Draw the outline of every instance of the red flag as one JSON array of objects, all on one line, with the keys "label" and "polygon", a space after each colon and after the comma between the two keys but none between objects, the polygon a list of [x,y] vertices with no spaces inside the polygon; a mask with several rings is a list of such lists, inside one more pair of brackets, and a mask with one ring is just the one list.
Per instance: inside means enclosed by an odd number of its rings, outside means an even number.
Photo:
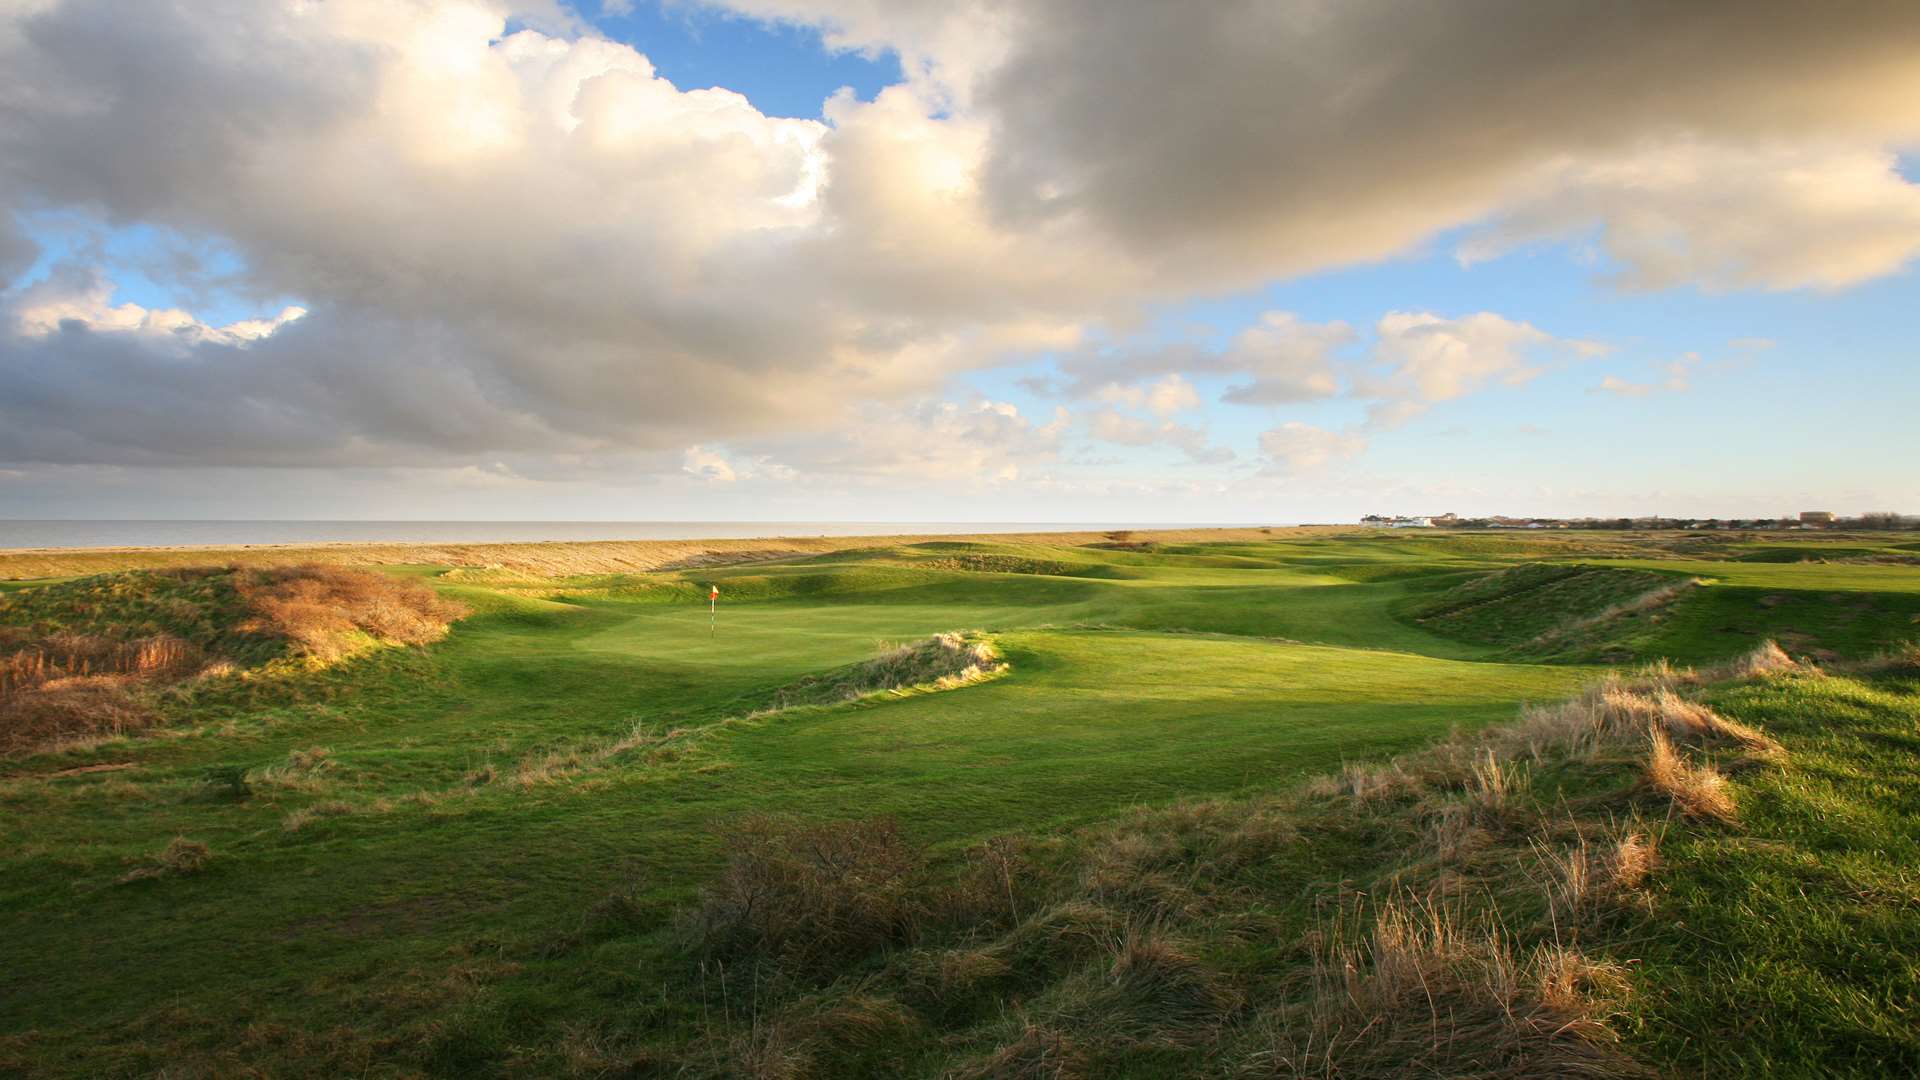
[{"label": "red flag", "polygon": [[710,588],[710,600],[717,600],[719,593],[718,585],[712,585]]}]

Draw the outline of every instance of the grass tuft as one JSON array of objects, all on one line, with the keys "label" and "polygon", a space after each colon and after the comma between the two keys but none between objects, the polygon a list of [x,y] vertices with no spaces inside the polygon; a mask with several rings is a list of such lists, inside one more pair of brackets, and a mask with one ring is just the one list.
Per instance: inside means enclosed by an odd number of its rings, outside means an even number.
[{"label": "grass tuft", "polygon": [[1645,773],[1650,785],[1670,799],[1676,807],[1689,816],[1731,822],[1735,816],[1735,809],[1724,774],[1711,765],[1689,762],[1678,750],[1665,731],[1656,730],[1651,733]]},{"label": "grass tuft", "polygon": [[215,857],[207,844],[177,835],[146,864],[129,871],[118,880],[121,885],[171,876],[191,876],[205,871]]}]

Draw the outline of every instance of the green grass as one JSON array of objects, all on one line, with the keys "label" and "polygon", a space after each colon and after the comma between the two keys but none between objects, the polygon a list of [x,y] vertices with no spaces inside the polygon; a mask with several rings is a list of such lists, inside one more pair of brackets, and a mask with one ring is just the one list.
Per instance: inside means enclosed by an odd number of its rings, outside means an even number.
[{"label": "green grass", "polygon": [[[703,1023],[675,922],[721,863],[716,829],[758,811],[829,820],[890,815],[943,859],[996,834],[1074,835],[1138,808],[1253,796],[1512,717],[1520,705],[1563,699],[1600,675],[1595,666],[1511,659],[1514,645],[1659,580],[1707,578],[1655,626],[1612,637],[1639,656],[1718,660],[1771,635],[1802,651],[1858,656],[1920,631],[1920,569],[1882,564],[1746,562],[1723,543],[1710,562],[1671,558],[1670,544],[1583,576],[1532,563],[1567,559],[1577,537],[1343,537],[1132,550],[987,543],[913,545],[680,573],[540,579],[482,570],[404,567],[475,611],[432,648],[376,650],[328,670],[184,694],[166,732],[0,763],[0,1068],[67,1076],[159,1072],[542,1074],[561,1068],[570,1031],[618,1032],[623,1045],[684,1038]],[[797,683],[859,665],[884,647],[954,630],[986,632],[1010,666],[983,684],[761,713]],[[1710,994],[1685,982],[1693,962],[1678,953],[1634,1012],[1635,1036],[1657,1059],[1687,1061],[1688,1009]],[[1291,905],[1350,872],[1376,873],[1393,846],[1381,834],[1283,884]],[[8,592],[0,618],[67,619],[98,579]],[[208,844],[214,857],[203,871],[120,884],[180,835]],[[1857,844],[1912,822],[1881,815],[1841,838],[1789,837],[1784,844]],[[1901,765],[1895,745],[1867,739],[1883,757],[1851,769],[1866,782]],[[120,619],[189,607],[141,600],[96,611]],[[1877,866],[1913,867],[1910,837],[1867,858]],[[618,933],[592,922],[607,896],[622,896]],[[318,747],[330,765],[300,773],[293,756]],[[1507,607],[1497,620],[1462,612],[1487,598]],[[1299,932],[1313,920],[1310,903],[1282,921]],[[1873,886],[1911,899],[1911,876]],[[717,620],[704,603],[709,582],[722,589]],[[208,779],[245,776],[250,794]],[[162,585],[112,584],[136,598]],[[1813,810],[1783,802],[1782,823]],[[1883,998],[1905,984],[1875,978]]]},{"label": "green grass", "polygon": [[[1631,1015],[1632,1029],[1654,1055],[1691,1071],[1750,1076],[1920,1076],[1920,966],[1920,705],[1920,668],[1872,680],[1812,677],[1767,680],[1715,695],[1717,707],[1771,732],[1789,747],[1791,769],[1756,773],[1742,783],[1743,828],[1739,832],[1688,831],[1669,839],[1657,894],[1666,932],[1655,934],[1639,952],[1641,992]],[[1730,1038],[1730,1018],[1737,1018],[1738,1037]]]}]

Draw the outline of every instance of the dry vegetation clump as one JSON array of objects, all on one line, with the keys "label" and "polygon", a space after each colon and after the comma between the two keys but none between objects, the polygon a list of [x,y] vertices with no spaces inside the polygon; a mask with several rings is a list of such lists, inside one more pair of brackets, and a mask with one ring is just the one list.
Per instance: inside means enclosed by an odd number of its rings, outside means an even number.
[{"label": "dry vegetation clump", "polygon": [[1763,642],[1748,654],[1716,669],[1713,675],[1723,679],[1751,679],[1775,673],[1800,669],[1800,665],[1774,641],[1768,640]]},{"label": "dry vegetation clump", "polygon": [[1702,683],[1703,676],[1656,667],[1631,680],[1610,676],[1575,698],[1549,706],[1527,707],[1517,723],[1493,729],[1481,736],[1492,752],[1505,756],[1525,756],[1536,763],[1560,758],[1593,761],[1626,751],[1638,751],[1645,740],[1657,734],[1710,746],[1728,745],[1753,758],[1771,760],[1784,756],[1778,742],[1747,726],[1728,719],[1681,694],[1681,687]]},{"label": "dry vegetation clump", "polygon": [[158,716],[135,692],[133,677],[124,675],[85,675],[48,680],[0,697],[0,753],[19,751],[60,742],[73,742],[136,733],[157,724]]},{"label": "dry vegetation clump", "polygon": [[1848,666],[1851,672],[1860,674],[1909,673],[1920,674],[1920,640],[1904,643]]},{"label": "dry vegetation clump", "polygon": [[291,751],[286,762],[261,768],[248,773],[245,778],[251,787],[298,792],[315,792],[325,788],[327,775],[336,768],[337,763],[332,757],[330,750],[324,747],[313,747],[308,749]]},{"label": "dry vegetation clump", "polygon": [[1619,968],[1554,944],[1522,952],[1497,928],[1482,926],[1451,907],[1410,897],[1379,904],[1361,941],[1346,943],[1337,935],[1313,966],[1313,993],[1304,1005],[1284,1005],[1263,1017],[1267,1046],[1254,1054],[1244,1075],[1301,1076],[1629,1076],[1640,1072],[1613,1044],[1617,1038],[1606,1025],[1610,999],[1624,988]]},{"label": "dry vegetation clump", "polygon": [[1572,844],[1557,848],[1539,840],[1532,841],[1544,872],[1541,886],[1557,925],[1572,932],[1610,906],[1636,894],[1658,865],[1657,842],[1650,832],[1635,828],[1624,830],[1607,829],[1594,839],[1577,831]]},{"label": "dry vegetation clump", "polygon": [[773,955],[803,968],[829,964],[912,939],[925,915],[927,861],[923,848],[909,841],[894,818],[809,824],[767,815],[752,815],[732,825],[724,839],[728,859],[719,876],[705,888],[692,928],[703,950],[715,956]]},{"label": "dry vegetation clump", "polygon": [[1664,732],[1656,730],[1650,735],[1650,750],[1645,768],[1648,781],[1658,791],[1670,798],[1674,806],[1689,816],[1731,821],[1735,812],[1725,775],[1712,765],[1692,762],[1678,752],[1672,741]]},{"label": "dry vegetation clump", "polygon": [[287,814],[283,820],[282,826],[285,831],[290,833],[299,831],[316,821],[327,818],[349,816],[356,812],[353,805],[343,800],[327,800],[310,806],[297,809]]},{"label": "dry vegetation clump", "polygon": [[153,856],[150,863],[131,870],[119,879],[119,883],[124,884],[170,876],[189,876],[203,872],[213,860],[213,853],[207,844],[177,835],[164,849]]},{"label": "dry vegetation clump", "polygon": [[1213,1041],[1228,1018],[1238,1010],[1241,998],[1224,975],[1199,959],[1192,948],[1153,927],[1130,922],[1123,936],[1107,944],[1108,963],[1105,972],[1095,971],[1079,1009],[1099,1018],[1097,1022],[1107,1036],[1188,1045]]},{"label": "dry vegetation clump", "polygon": [[250,614],[241,631],[286,639],[296,654],[326,662],[351,653],[362,636],[390,644],[423,645],[442,639],[452,623],[470,612],[464,605],[443,598],[423,584],[365,570],[315,564],[236,572],[235,584]]}]

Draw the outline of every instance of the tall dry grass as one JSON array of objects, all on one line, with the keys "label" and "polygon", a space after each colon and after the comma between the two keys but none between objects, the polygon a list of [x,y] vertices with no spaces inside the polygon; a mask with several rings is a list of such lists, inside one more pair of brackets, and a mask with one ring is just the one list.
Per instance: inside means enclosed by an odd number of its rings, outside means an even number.
[{"label": "tall dry grass", "polygon": [[469,613],[464,605],[443,598],[425,585],[366,570],[316,564],[235,572],[235,586],[251,616],[239,626],[240,631],[286,639],[297,654],[323,661],[336,659],[353,651],[356,633],[392,644],[423,645],[442,639],[453,622]]},{"label": "tall dry grass", "polygon": [[1498,926],[1471,918],[1456,907],[1410,895],[1377,904],[1357,936],[1337,927],[1328,946],[1316,954],[1310,997],[1305,1004],[1276,1006],[1264,1019],[1270,1048],[1256,1055],[1245,1075],[1301,1076],[1473,1076],[1477,1077],[1630,1076],[1640,1072],[1616,1047],[1617,1037],[1605,1022],[1625,984],[1620,968],[1556,943],[1520,951]]},{"label": "tall dry grass", "polygon": [[55,680],[102,675],[118,675],[144,677],[175,675],[197,668],[204,658],[200,650],[185,641],[166,633],[127,642],[93,634],[54,633],[25,644],[0,659],[0,698]]},{"label": "tall dry grass", "polygon": [[52,744],[133,734],[158,724],[158,714],[138,696],[135,677],[126,675],[91,675],[49,679],[0,698],[0,753],[16,752]]}]

